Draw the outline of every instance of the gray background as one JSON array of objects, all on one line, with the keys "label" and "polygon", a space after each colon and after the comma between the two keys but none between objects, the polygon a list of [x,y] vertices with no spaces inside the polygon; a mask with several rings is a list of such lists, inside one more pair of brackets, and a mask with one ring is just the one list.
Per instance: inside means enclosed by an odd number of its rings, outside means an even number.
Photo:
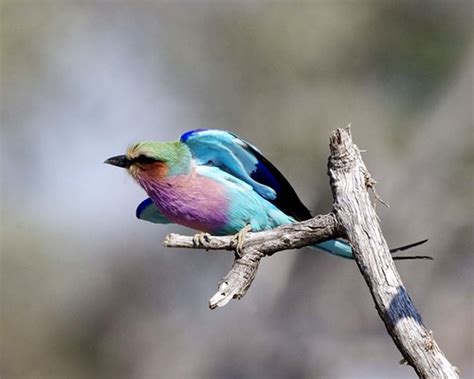
[{"label": "gray background", "polygon": [[166,232],[192,233],[174,225],[158,226],[135,220],[134,209],[146,195],[124,172],[102,164],[104,158],[124,152],[128,144],[144,139],[173,140],[186,130],[197,128],[231,129],[260,148],[285,174],[314,214],[330,211],[331,199],[326,171],[329,132],[352,122],[353,134],[378,185],[378,191],[391,208],[378,207],[386,238],[392,247],[427,237],[431,241],[413,253],[434,255],[435,262],[399,262],[398,267],[411,296],[444,352],[465,378],[473,376],[473,316],[472,77],[473,59],[471,2],[422,1],[393,3],[386,1],[241,2],[61,1],[17,1],[3,1],[1,25],[1,298],[1,378],[412,378],[414,371],[397,363],[401,358],[378,316],[356,264],[307,249],[280,254],[265,260],[247,297],[218,311],[207,310],[207,301],[231,263],[231,255],[164,249],[161,244]]}]

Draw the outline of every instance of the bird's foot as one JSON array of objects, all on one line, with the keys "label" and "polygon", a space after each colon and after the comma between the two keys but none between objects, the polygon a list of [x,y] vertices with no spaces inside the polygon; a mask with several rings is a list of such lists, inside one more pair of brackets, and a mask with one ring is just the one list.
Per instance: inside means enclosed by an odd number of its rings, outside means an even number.
[{"label": "bird's foot", "polygon": [[242,256],[242,250],[245,239],[245,237],[252,229],[251,225],[249,224],[248,224],[237,233],[233,236],[233,241],[235,245],[235,250],[236,254],[240,257]]},{"label": "bird's foot", "polygon": [[209,233],[205,232],[201,232],[196,234],[193,236],[193,242],[194,246],[199,247],[203,247],[207,250],[209,249],[210,245],[210,239],[211,235]]}]

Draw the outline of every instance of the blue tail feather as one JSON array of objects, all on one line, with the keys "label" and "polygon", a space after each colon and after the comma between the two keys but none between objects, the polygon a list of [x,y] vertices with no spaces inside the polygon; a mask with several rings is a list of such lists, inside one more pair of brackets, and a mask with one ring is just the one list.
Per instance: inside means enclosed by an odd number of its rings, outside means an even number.
[{"label": "blue tail feather", "polygon": [[348,259],[353,259],[352,249],[349,244],[340,240],[330,240],[323,242],[311,247],[317,248],[322,250],[333,255],[334,255]]}]

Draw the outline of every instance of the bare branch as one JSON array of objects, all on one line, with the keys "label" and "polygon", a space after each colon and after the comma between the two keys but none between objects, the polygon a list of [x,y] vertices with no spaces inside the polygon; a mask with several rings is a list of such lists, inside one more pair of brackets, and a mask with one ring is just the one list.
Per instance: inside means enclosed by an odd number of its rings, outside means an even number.
[{"label": "bare branch", "polygon": [[[273,229],[254,233],[249,232],[246,236],[243,249],[256,248],[264,255],[271,255],[276,252],[291,249],[295,249],[314,244],[321,241],[337,237],[337,226],[334,214],[330,214],[317,216],[309,220],[287,225],[283,225]],[[181,248],[188,248],[212,250],[235,250],[235,240],[233,236],[209,236],[207,244],[195,244],[192,236],[187,236],[171,233],[165,239],[163,243],[164,247]]]},{"label": "bare branch", "polygon": [[367,190],[367,183],[374,183],[367,180],[370,176],[357,147],[352,141],[349,127],[347,130],[339,129],[332,133],[330,140],[331,154],[328,165],[334,201],[334,211],[346,238],[351,242],[355,259],[368,285],[379,314],[385,324],[387,330],[408,364],[412,366],[421,378],[459,378],[456,370],[446,358],[434,340],[432,332],[425,327],[400,278],[384,238]]},{"label": "bare branch", "polygon": [[[233,298],[239,299],[244,296],[255,277],[261,258],[283,250],[294,249],[315,244],[324,240],[331,239],[338,235],[336,221],[333,213],[316,217],[312,219],[294,224],[281,226],[271,230],[247,234],[240,255],[236,255],[231,269],[221,282],[218,291],[208,302],[211,309],[224,306]],[[220,237],[210,236],[205,244],[200,243],[196,244],[196,240],[192,237],[175,234],[169,234],[164,241],[164,246],[168,247],[189,248],[197,248],[209,250],[235,250],[236,242],[233,236],[226,236]]]}]

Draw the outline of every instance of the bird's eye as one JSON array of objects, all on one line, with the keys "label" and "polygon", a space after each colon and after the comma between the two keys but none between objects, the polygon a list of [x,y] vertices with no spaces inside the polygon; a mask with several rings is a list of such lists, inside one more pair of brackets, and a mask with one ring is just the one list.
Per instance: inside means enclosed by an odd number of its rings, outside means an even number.
[{"label": "bird's eye", "polygon": [[134,163],[145,164],[149,164],[157,162],[157,160],[148,156],[144,155],[139,155],[139,156],[134,159],[133,158]]}]

